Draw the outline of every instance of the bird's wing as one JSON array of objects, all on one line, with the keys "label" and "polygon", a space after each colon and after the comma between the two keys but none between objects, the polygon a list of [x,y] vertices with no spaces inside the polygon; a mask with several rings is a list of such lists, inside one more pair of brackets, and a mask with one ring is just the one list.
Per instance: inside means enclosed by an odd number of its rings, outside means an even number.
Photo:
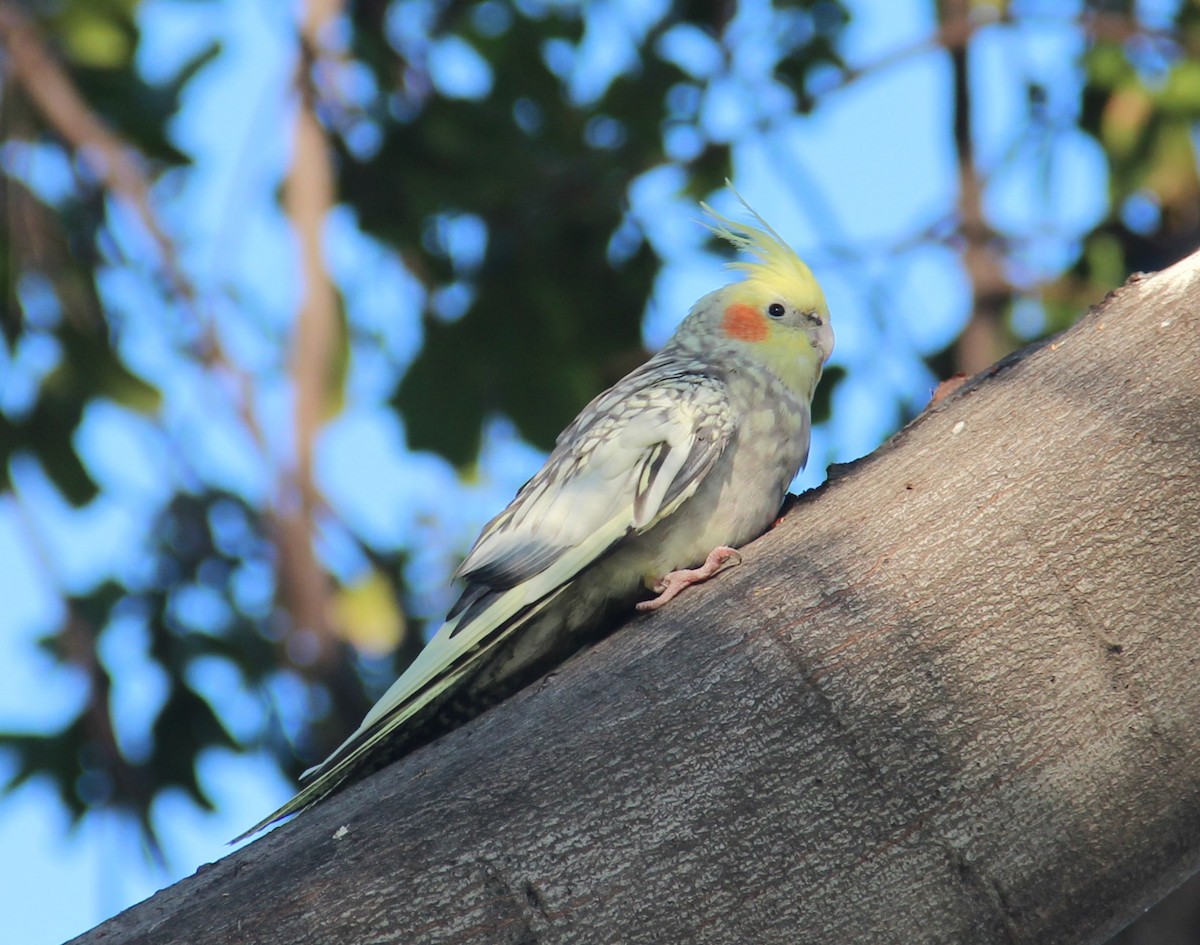
[{"label": "bird's wing", "polygon": [[706,376],[655,373],[649,382],[630,390],[619,387],[597,398],[563,434],[543,469],[523,487],[511,504],[487,525],[458,570],[456,575],[491,588],[510,588],[540,575],[555,578],[580,570],[626,533],[646,530],[691,495],[734,434],[735,420],[722,383]]},{"label": "bird's wing", "polygon": [[379,743],[480,664],[480,660],[566,589],[568,582],[625,536],[646,530],[671,513],[694,492],[735,434],[736,418],[720,381],[704,375],[639,371],[592,402],[563,434],[544,467],[523,487],[511,504],[486,527],[457,573],[487,591],[455,610],[408,668],[368,713],[359,727],[324,763],[304,773],[305,787],[292,801],[250,832],[302,808],[330,792]]}]

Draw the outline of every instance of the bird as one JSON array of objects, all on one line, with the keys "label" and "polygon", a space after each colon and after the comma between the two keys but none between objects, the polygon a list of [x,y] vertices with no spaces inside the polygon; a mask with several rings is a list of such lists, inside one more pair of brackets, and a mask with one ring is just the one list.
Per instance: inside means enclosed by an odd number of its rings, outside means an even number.
[{"label": "bird", "polygon": [[683,590],[740,561],[738,549],[770,528],[809,452],[811,400],[835,341],[825,297],[811,270],[773,228],[734,191],[751,222],[734,221],[701,202],[708,228],[742,255],[727,265],[743,277],[700,298],[657,354],[591,401],[561,434],[542,467],[485,527],[455,573],[465,588],[428,644],[365,716],[359,727],[323,762],[304,773],[296,796],[236,839],[241,840],[370,774],[504,699],[589,643],[616,614],[659,609]]}]

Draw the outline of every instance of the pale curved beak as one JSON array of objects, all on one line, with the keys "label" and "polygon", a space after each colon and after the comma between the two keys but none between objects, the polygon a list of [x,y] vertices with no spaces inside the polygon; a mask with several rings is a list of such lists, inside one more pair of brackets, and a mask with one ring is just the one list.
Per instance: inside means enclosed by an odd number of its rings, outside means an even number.
[{"label": "pale curved beak", "polygon": [[825,317],[822,324],[814,330],[814,344],[820,350],[822,364],[828,361],[834,349],[835,339],[833,328],[828,317]]}]

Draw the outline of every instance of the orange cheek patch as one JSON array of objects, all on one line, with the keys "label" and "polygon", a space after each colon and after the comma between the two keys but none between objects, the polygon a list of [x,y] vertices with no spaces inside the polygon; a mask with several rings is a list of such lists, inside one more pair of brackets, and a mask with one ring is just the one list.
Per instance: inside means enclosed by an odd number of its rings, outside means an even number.
[{"label": "orange cheek patch", "polygon": [[760,342],[766,339],[769,330],[765,316],[755,308],[743,303],[734,303],[725,308],[721,327],[728,337],[749,342]]}]

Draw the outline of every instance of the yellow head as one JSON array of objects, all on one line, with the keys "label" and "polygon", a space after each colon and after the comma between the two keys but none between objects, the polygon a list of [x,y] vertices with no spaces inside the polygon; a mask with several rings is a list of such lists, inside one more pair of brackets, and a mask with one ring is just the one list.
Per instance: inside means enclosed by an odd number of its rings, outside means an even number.
[{"label": "yellow head", "polygon": [[715,329],[724,340],[744,346],[801,396],[811,397],[823,365],[832,352],[834,340],[826,300],[810,269],[758,213],[733,191],[759,226],[738,222],[718,214],[705,204],[700,205],[715,221],[706,225],[716,234],[753,258],[730,262],[729,266],[746,274],[744,280],[732,284],[706,298],[710,329]]}]

